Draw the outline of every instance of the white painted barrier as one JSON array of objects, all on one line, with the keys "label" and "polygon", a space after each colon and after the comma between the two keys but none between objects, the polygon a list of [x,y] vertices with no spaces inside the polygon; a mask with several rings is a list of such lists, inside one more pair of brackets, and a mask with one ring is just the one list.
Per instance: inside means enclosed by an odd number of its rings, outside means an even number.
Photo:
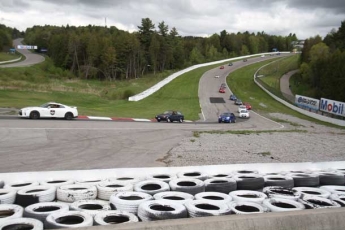
[{"label": "white painted barrier", "polygon": [[23,56],[19,57],[19,58],[7,61],[0,62],[0,64],[12,63],[13,62],[20,61],[22,57]]},{"label": "white painted barrier", "polygon": [[254,82],[263,90],[273,98],[277,101],[283,104],[293,110],[298,112],[302,114],[313,118],[318,120],[333,124],[345,127],[345,120],[341,120],[323,116],[319,114],[312,113],[303,109],[297,107],[289,103],[273,94],[265,88],[257,81],[256,80],[256,76],[259,71],[263,68],[273,63],[273,62],[270,63],[265,65],[261,67],[255,72],[254,77]]},{"label": "white painted barrier", "polygon": [[[159,82],[150,88],[136,95],[132,96],[127,99],[130,101],[138,101],[143,99],[149,96],[160,89],[167,84],[179,76],[192,70],[202,67],[218,64],[220,64],[224,62],[238,60],[240,59],[253,57],[263,55],[267,55],[272,53],[261,53],[259,54],[249,55],[243,56],[227,59],[211,62],[200,64],[194,65],[192,66],[177,72],[169,76],[163,80]],[[282,53],[291,53],[289,52],[279,52]]]}]

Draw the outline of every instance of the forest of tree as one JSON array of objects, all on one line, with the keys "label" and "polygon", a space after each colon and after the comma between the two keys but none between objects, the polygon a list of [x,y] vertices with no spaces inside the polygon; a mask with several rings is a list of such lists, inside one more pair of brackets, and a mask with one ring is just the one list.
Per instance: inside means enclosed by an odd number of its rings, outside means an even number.
[{"label": "forest of tree", "polygon": [[23,36],[23,32],[22,34],[19,30],[8,27],[2,24],[0,24],[0,52],[3,51],[8,52],[9,48],[12,48],[12,40]]},{"label": "forest of tree", "polygon": [[296,34],[290,34],[286,37],[282,36],[269,35],[264,32],[260,32],[256,34],[247,32],[229,33],[224,30],[207,38],[186,36],[180,36],[176,28],[171,28],[162,21],[156,27],[149,18],[143,18],[137,32],[130,33],[120,30],[113,26],[109,28],[97,26],[76,27],[72,26],[59,27],[53,26],[35,26],[25,31],[25,44],[36,45],[40,48],[48,49],[47,55],[51,57],[57,67],[68,69],[78,78],[87,79],[113,80],[138,78],[149,72],[154,74],[166,70],[177,70],[195,64],[243,55],[272,51],[272,47],[284,51],[292,49],[291,42],[297,40]]},{"label": "forest of tree", "polygon": [[323,39],[319,36],[313,37],[306,40],[302,51],[300,67],[300,72],[302,80],[305,83],[315,92],[313,96],[318,99],[322,97],[345,102],[345,22],[344,20],[338,30],[333,30]]}]

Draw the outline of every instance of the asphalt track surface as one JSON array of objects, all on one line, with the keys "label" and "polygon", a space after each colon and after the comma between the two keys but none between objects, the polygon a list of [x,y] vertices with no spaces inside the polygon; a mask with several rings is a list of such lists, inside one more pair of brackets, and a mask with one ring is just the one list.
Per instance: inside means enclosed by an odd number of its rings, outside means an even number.
[{"label": "asphalt track surface", "polygon": [[[225,66],[223,70],[216,68],[205,73],[201,78],[199,96],[206,122],[184,123],[130,122],[75,120],[70,121],[55,119],[48,119],[34,120],[0,116],[0,173],[13,172],[67,170],[90,169],[123,168],[140,167],[165,167],[163,161],[171,149],[179,144],[183,138],[194,136],[192,131],[203,130],[245,130],[278,129],[283,128],[280,124],[263,117],[252,111],[250,119],[232,124],[218,124],[217,115],[224,110],[237,111],[237,106],[228,100],[230,92],[228,87],[226,93],[221,95],[226,102],[221,105],[208,103],[210,95],[220,97],[218,90],[221,83],[225,82],[225,77],[237,68],[273,57],[248,59],[248,62],[236,61],[232,67]],[[214,78],[215,74],[220,75],[220,79]]]},{"label": "asphalt track surface", "polygon": [[22,38],[18,38],[20,39],[15,39],[13,42],[14,47],[16,47],[17,51],[25,56],[27,58],[23,61],[9,64],[0,65],[0,68],[21,67],[29,66],[43,62],[45,59],[43,56],[33,53],[28,50],[22,49],[17,49],[17,45],[21,45],[23,40]]}]

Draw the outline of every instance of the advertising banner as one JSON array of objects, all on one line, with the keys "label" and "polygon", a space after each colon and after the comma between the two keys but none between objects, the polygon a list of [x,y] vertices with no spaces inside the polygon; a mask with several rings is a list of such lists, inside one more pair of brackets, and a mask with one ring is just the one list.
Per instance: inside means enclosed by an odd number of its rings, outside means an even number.
[{"label": "advertising banner", "polygon": [[312,98],[304,96],[299,95],[295,95],[295,104],[298,106],[302,108],[316,110],[316,111],[319,110],[319,102],[321,102],[317,99]]},{"label": "advertising banner", "polygon": [[328,99],[322,98],[321,97],[320,106],[320,111],[322,111],[336,115],[343,116],[345,117],[345,110],[344,112],[345,103],[343,102],[336,101]]},{"label": "advertising banner", "polygon": [[17,48],[20,49],[37,49],[38,47],[37,46],[25,45],[17,45]]}]

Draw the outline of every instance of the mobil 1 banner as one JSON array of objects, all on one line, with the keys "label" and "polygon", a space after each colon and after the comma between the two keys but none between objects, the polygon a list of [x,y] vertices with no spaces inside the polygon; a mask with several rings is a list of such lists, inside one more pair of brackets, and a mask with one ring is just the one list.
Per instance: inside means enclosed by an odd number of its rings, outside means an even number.
[{"label": "mobil 1 banner", "polygon": [[345,103],[343,102],[336,101],[328,99],[322,98],[321,97],[320,106],[320,111],[322,111],[336,115],[343,116],[345,117],[345,110],[344,112]]},{"label": "mobil 1 banner", "polygon": [[316,110],[316,111],[319,110],[319,100],[312,98],[304,96],[299,95],[295,95],[295,104],[300,107],[302,108]]}]

